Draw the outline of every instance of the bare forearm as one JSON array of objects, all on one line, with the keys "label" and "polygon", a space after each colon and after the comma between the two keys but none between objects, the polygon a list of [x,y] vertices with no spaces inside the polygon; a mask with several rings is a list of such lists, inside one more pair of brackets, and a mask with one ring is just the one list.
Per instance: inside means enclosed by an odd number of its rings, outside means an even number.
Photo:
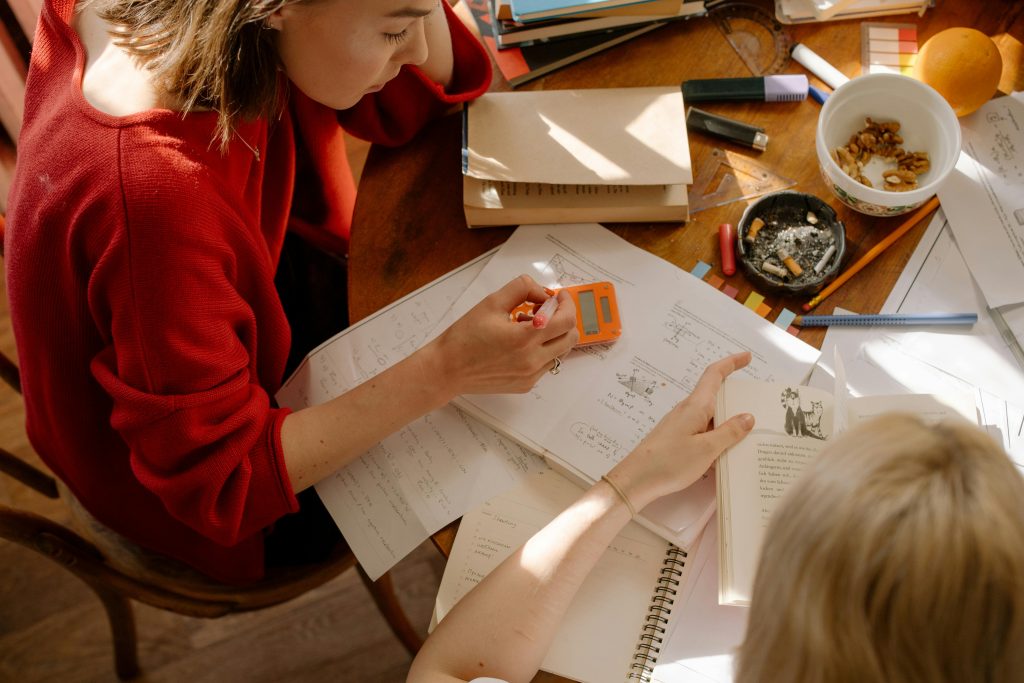
[{"label": "bare forearm", "polygon": [[600,482],[537,534],[515,554],[507,559],[457,604],[441,623],[418,654],[409,675],[408,683],[435,683],[466,680],[479,676],[495,676],[511,682],[530,680],[536,672],[577,590],[614,537],[631,518],[621,498],[605,482]]},{"label": "bare forearm", "polygon": [[413,355],[344,394],[326,403],[293,413],[286,418],[282,427],[282,442],[285,461],[293,488],[297,492],[309,487],[355,459],[381,440],[414,420],[446,404],[454,396],[449,389],[437,380],[436,371],[432,368],[428,350]]}]

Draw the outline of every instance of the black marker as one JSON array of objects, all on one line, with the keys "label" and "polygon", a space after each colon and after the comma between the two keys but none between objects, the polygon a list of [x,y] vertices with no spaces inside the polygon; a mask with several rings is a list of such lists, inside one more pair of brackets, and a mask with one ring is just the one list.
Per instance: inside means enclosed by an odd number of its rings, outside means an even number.
[{"label": "black marker", "polygon": [[792,102],[805,100],[808,94],[809,86],[807,77],[802,74],[787,74],[754,77],[699,79],[689,80],[682,83],[683,102],[720,101],[743,101]]},{"label": "black marker", "polygon": [[693,107],[688,107],[686,115],[686,124],[688,129],[704,132],[751,147],[760,151],[765,150],[769,139],[763,128],[758,127],[707,112]]}]

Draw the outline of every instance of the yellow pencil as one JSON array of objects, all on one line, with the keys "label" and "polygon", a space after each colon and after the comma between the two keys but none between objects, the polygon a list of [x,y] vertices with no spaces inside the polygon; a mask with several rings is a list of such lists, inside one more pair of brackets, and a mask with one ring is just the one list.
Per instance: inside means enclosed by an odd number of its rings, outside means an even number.
[{"label": "yellow pencil", "polygon": [[940,206],[938,196],[933,196],[909,217],[905,222],[872,248],[853,265],[840,275],[807,303],[802,306],[803,311],[809,311],[832,293],[918,223],[923,217]]}]

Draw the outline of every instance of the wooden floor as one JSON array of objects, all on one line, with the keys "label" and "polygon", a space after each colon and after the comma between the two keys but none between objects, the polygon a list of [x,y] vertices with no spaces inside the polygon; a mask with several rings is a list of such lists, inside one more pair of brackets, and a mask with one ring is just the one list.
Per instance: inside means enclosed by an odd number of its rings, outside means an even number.
[{"label": "wooden floor", "polygon": [[[394,638],[355,572],[351,570],[320,589],[281,607],[209,621],[182,617],[137,604],[136,613],[142,681],[176,683],[315,681],[396,683],[404,681],[411,660],[399,642]],[[69,682],[114,681],[111,641],[103,607],[84,584],[52,562],[21,547],[0,541],[0,682],[62,681]],[[413,623],[425,634],[444,564],[438,552],[427,542],[400,564],[394,573],[401,599]],[[35,458],[25,439],[20,397],[0,382],[0,445],[24,457]],[[0,475],[0,503],[21,506],[62,521],[62,508],[6,477]],[[0,348],[13,355],[5,292],[0,291]],[[366,146],[357,143],[350,154],[357,174],[361,168]]]}]

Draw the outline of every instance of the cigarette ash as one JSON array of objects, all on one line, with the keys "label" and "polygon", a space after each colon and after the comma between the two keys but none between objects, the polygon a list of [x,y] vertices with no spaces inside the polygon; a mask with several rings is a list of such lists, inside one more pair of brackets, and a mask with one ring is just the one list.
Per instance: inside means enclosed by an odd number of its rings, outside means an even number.
[{"label": "cigarette ash", "polygon": [[[836,240],[833,230],[810,211],[796,215],[792,206],[769,206],[751,221],[752,228],[759,217],[764,223],[751,240],[742,239],[742,256],[770,282],[798,286],[816,283],[822,278],[837,257]],[[820,267],[816,268],[831,248],[831,255]],[[788,255],[797,265],[784,263],[783,258]],[[744,238],[752,231],[748,228]]]}]

